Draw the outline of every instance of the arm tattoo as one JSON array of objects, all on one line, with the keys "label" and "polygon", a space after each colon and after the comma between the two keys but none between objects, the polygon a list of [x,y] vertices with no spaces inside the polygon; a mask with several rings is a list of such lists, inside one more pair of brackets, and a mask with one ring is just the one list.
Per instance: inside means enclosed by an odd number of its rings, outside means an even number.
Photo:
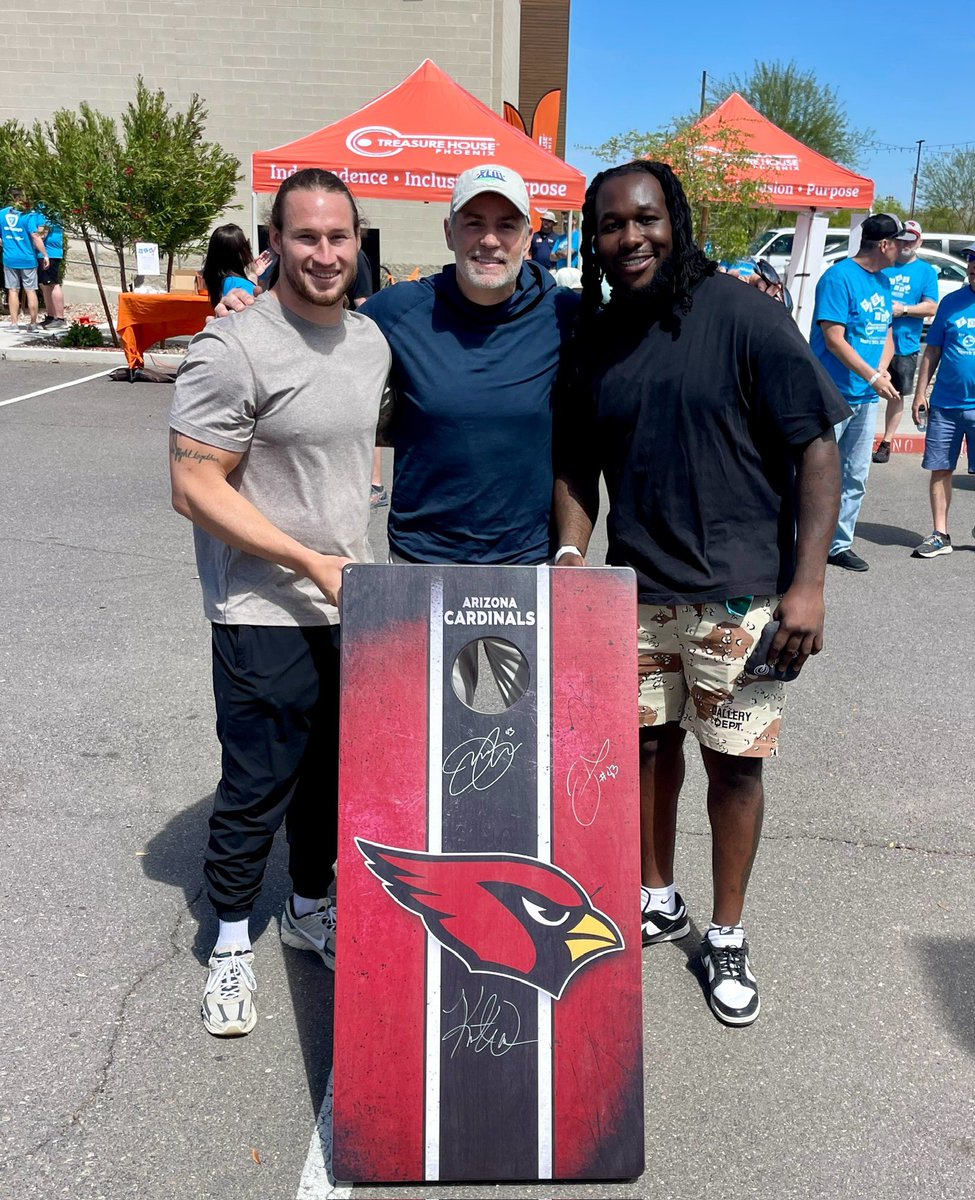
[{"label": "arm tattoo", "polygon": [[204,453],[194,449],[189,449],[179,445],[179,435],[175,430],[170,430],[169,439],[170,456],[178,463],[186,460],[199,462],[212,461],[219,461],[216,455],[208,452]]}]

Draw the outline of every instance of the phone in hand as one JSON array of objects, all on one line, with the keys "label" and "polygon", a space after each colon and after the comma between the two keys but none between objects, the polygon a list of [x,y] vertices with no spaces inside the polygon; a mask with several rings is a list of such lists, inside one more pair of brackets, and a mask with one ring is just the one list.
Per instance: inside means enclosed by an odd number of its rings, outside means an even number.
[{"label": "phone in hand", "polygon": [[784,669],[775,668],[766,661],[773,640],[780,626],[780,621],[771,620],[766,624],[754,649],[746,661],[743,673],[754,679],[774,679],[785,682],[791,681],[798,677],[799,671],[792,665]]}]

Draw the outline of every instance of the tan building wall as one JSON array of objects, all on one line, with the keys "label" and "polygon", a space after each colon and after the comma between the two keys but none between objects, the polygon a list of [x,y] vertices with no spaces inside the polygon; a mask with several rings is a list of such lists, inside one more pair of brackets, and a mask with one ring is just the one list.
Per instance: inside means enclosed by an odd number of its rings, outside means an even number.
[{"label": "tan building wall", "polygon": [[[251,229],[250,157],[253,152],[290,142],[350,113],[397,84],[427,57],[500,114],[504,100],[518,97],[521,0],[223,0],[210,6],[199,0],[88,0],[51,7],[17,0],[1,0],[5,27],[19,30],[0,53],[0,121],[15,118],[27,124],[85,100],[103,112],[117,117],[134,94],[135,78],[140,72],[150,88],[162,88],[173,105],[183,106],[194,91],[205,98],[209,111],[207,136],[241,159],[244,178],[237,193],[242,209],[225,217]],[[383,262],[436,265],[445,259],[441,206],[416,203],[363,201],[364,216],[381,231]]]}]

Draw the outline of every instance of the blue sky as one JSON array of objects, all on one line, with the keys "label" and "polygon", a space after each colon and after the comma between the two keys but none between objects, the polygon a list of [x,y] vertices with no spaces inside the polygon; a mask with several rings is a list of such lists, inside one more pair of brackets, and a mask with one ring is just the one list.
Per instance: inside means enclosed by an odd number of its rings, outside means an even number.
[{"label": "blue sky", "polygon": [[975,142],[975,110],[971,82],[975,29],[972,1],[944,0],[936,5],[896,2],[870,6],[818,0],[814,15],[797,7],[792,15],[783,3],[713,3],[655,5],[643,0],[571,0],[566,159],[590,176],[605,165],[578,147],[599,144],[616,133],[661,128],[674,115],[698,108],[702,70],[715,79],[749,72],[755,61],[794,60],[839,94],[853,128],[874,130],[875,141],[913,148],[908,152],[868,151],[858,169],[875,180],[878,197],[889,194],[909,203],[918,137],[933,143]]}]

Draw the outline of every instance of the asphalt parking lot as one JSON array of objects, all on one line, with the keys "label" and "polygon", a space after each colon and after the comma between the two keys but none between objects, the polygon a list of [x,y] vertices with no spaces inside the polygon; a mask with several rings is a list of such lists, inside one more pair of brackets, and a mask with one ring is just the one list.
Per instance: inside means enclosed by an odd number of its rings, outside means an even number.
[{"label": "asphalt parking lot", "polygon": [[[960,1200],[971,1195],[975,1153],[975,869],[971,753],[975,692],[969,682],[975,614],[975,476],[957,475],[952,522],[956,553],[924,562],[909,553],[929,530],[925,479],[916,456],[898,455],[872,472],[856,546],[872,567],[865,576],[830,571],[826,649],[792,687],[780,758],[767,767],[767,823],[745,915],[764,1004],[759,1022],[744,1031],[724,1028],[709,1014],[693,958],[710,907],[709,848],[700,765],[692,753],[679,824],[678,882],[696,925],[689,939],[644,952],[647,1170],[639,1180],[622,1183],[348,1188],[328,1180],[320,1135],[330,1069],[332,977],[315,958],[282,949],[274,928],[288,885],[279,843],[255,919],[261,1022],[249,1038],[223,1043],[205,1035],[197,1011],[214,924],[202,894],[200,860],[218,761],[209,684],[209,651],[188,524],[169,507],[165,448],[171,386],[92,381],[7,405],[3,402],[93,374],[98,367],[0,362],[0,683],[5,718],[0,743],[3,1063],[0,1067],[0,1195],[11,1200],[138,1197],[142,1200],[309,1200],[327,1197],[649,1197],[678,1200],[725,1196]],[[373,517],[373,549],[384,553],[384,511]]]}]

